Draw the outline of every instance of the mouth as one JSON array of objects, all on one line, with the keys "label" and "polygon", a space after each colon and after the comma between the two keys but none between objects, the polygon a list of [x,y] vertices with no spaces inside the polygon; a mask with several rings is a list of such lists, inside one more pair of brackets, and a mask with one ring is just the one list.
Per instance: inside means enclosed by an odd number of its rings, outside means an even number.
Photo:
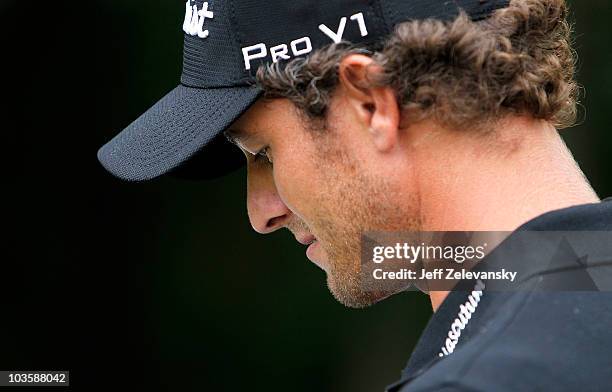
[{"label": "mouth", "polygon": [[318,264],[315,259],[316,255],[316,251],[319,246],[319,242],[317,238],[311,234],[300,236],[296,235],[296,240],[300,243],[304,245],[308,245],[306,252],[307,258],[316,264]]},{"label": "mouth", "polygon": [[311,234],[307,234],[309,235],[304,235],[300,236],[296,235],[295,237],[298,242],[304,245],[309,245],[316,241],[317,241],[316,237]]},{"label": "mouth", "polygon": [[318,265],[320,264],[315,260],[316,254],[316,252],[319,246],[319,242],[316,239],[312,242],[311,242],[306,251],[306,255],[308,259]]}]

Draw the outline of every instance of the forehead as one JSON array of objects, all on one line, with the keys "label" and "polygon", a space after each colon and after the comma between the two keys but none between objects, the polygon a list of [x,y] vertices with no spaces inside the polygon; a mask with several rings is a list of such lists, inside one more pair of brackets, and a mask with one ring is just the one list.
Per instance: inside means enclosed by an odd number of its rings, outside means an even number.
[{"label": "forehead", "polygon": [[288,99],[268,99],[260,98],[227,129],[225,133],[230,139],[245,141],[259,136],[263,133],[267,133],[294,127],[299,125],[300,121],[293,104]]}]

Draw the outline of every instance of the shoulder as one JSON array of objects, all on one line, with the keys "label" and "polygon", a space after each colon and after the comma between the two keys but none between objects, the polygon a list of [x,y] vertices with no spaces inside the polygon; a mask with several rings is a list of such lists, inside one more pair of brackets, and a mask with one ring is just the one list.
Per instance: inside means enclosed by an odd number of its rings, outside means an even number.
[{"label": "shoulder", "polygon": [[612,356],[608,354],[612,343],[612,292],[525,292],[516,294],[497,309],[491,309],[495,316],[479,325],[474,336],[449,356],[442,359],[420,376],[396,390],[403,391],[502,391],[530,390],[584,391],[605,389],[612,378]]}]

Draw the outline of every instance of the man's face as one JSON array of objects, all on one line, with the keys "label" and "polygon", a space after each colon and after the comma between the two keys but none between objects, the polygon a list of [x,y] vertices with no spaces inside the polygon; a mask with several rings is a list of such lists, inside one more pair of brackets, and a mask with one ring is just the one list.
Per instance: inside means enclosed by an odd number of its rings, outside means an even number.
[{"label": "man's face", "polygon": [[260,233],[269,233],[283,227],[289,229],[300,243],[308,244],[307,257],[327,273],[328,287],[339,302],[352,307],[364,307],[382,299],[386,294],[364,289],[360,282],[361,251],[360,244],[362,232],[369,230],[415,230],[419,228],[415,198],[409,189],[402,189],[394,179],[394,168],[387,165],[380,158],[368,135],[368,131],[357,116],[345,109],[341,99],[334,99],[324,125],[305,119],[287,99],[266,100],[260,100],[231,126],[229,133],[246,155],[248,172],[247,191],[247,203],[249,218],[254,229]]}]

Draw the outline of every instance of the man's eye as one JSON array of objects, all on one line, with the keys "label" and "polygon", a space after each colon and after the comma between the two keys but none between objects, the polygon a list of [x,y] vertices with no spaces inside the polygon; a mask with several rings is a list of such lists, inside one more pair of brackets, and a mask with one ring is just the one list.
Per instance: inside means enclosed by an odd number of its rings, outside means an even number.
[{"label": "man's eye", "polygon": [[264,159],[268,162],[266,163],[272,164],[272,161],[271,156],[269,151],[269,147],[266,147],[262,149],[255,154],[254,161],[259,161],[260,159]]}]

